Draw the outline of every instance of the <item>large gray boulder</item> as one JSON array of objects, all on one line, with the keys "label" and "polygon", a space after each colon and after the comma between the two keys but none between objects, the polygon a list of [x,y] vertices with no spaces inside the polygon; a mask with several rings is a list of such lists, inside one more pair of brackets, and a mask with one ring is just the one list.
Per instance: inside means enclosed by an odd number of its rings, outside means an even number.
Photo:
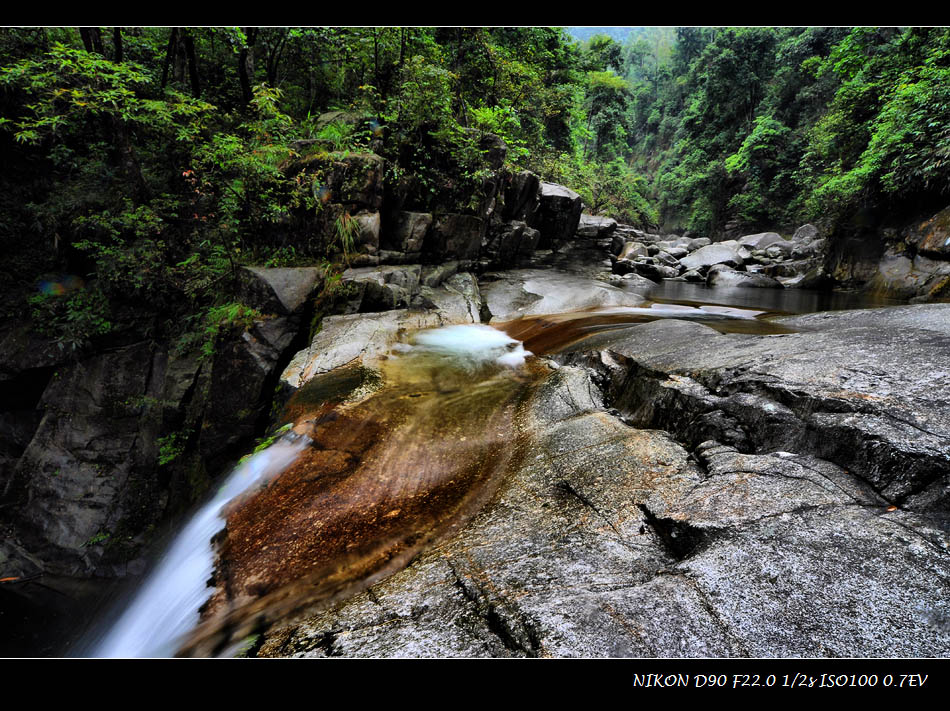
[{"label": "large gray boulder", "polygon": [[286,315],[297,313],[303,309],[308,301],[323,285],[324,273],[322,269],[314,267],[284,268],[244,267],[241,270],[241,291],[244,302],[262,312]]},{"label": "large gray boulder", "polygon": [[[156,483],[149,475],[155,470],[159,452],[158,438],[160,422],[148,405],[149,399],[159,400],[165,359],[151,343],[143,343],[92,356],[73,365],[60,368],[47,387],[38,406],[43,413],[42,421],[17,465],[16,476],[27,491],[26,503],[16,512],[17,528],[28,540],[26,547],[46,572],[58,575],[123,574],[100,561],[106,557],[106,543],[119,547],[130,543],[117,538],[131,517],[156,518],[162,506]],[[12,549],[0,572],[6,578],[22,573]]]},{"label": "large gray boulder", "polygon": [[710,269],[706,279],[707,286],[739,288],[783,288],[782,284],[777,280],[764,274],[751,272],[740,272],[726,268],[720,269]]},{"label": "large gray boulder", "polygon": [[814,241],[819,238],[819,232],[816,226],[809,223],[801,226],[796,230],[791,239],[792,242],[806,244]]},{"label": "large gray boulder", "polygon": [[743,259],[736,250],[726,245],[717,243],[699,248],[679,261],[686,270],[703,269],[716,264],[724,264],[734,267],[743,264]]},{"label": "large gray boulder", "polygon": [[343,273],[340,285],[337,289],[335,312],[340,313],[377,312],[408,307],[420,284],[422,267],[418,265],[405,265],[403,266],[361,267],[348,269]]},{"label": "large gray boulder", "polygon": [[617,227],[617,221],[609,217],[590,215],[585,213],[581,215],[576,234],[579,237],[592,239],[609,237]]},{"label": "large gray boulder", "polygon": [[352,216],[352,218],[357,226],[354,238],[354,246],[357,251],[368,254],[374,255],[378,252],[380,241],[381,219],[379,212],[361,211]]},{"label": "large gray boulder", "polygon": [[646,257],[649,253],[645,245],[638,242],[626,242],[617,258],[620,260],[630,260],[638,256]]},{"label": "large gray boulder", "polygon": [[744,246],[751,250],[758,249],[764,250],[773,244],[784,240],[778,233],[772,232],[765,232],[741,237],[738,241],[740,245]]},{"label": "large gray boulder", "polygon": [[320,376],[349,365],[358,365],[365,361],[369,363],[390,349],[399,337],[400,329],[428,328],[441,325],[438,314],[434,311],[421,312],[402,309],[376,313],[340,315],[325,318],[319,331],[309,346],[296,354],[281,374],[281,382],[293,390]]},{"label": "large gray boulder", "polygon": [[539,206],[541,182],[537,175],[529,171],[521,171],[510,176],[504,187],[504,204],[500,214],[503,220],[512,220],[524,222],[531,224]]}]

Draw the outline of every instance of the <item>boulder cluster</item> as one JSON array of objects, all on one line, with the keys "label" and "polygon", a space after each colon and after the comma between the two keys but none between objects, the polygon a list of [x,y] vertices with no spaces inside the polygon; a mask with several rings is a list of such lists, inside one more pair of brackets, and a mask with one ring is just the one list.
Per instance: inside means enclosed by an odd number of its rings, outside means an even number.
[{"label": "boulder cluster", "polygon": [[303,158],[287,170],[307,175],[320,209],[299,219],[293,240],[308,234],[307,243],[296,245],[315,254],[341,240],[339,224],[349,223],[346,249],[348,262],[355,267],[408,264],[438,264],[455,260],[479,261],[497,268],[512,266],[531,256],[537,248],[551,249],[574,237],[584,204],[577,193],[561,185],[545,182],[530,171],[511,172],[502,168],[506,147],[500,139],[491,146],[492,170],[467,209],[418,211],[400,185],[385,183],[386,161],[376,154],[325,153]]},{"label": "boulder cluster", "polygon": [[586,232],[596,224],[600,226],[597,237],[609,242],[613,275],[606,277],[611,281],[648,279],[655,282],[665,279],[706,284],[712,286],[767,288],[799,287],[805,288],[818,286],[823,276],[822,257],[826,241],[819,237],[817,228],[809,224],[801,226],[788,241],[775,232],[758,233],[716,243],[705,237],[651,234],[626,225],[620,225],[602,218],[589,218],[581,231]]}]

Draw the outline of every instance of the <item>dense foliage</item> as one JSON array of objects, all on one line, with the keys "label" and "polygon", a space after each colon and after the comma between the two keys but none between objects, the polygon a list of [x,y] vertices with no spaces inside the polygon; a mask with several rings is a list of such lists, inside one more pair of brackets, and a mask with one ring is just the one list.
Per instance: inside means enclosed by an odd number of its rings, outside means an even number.
[{"label": "dense foliage", "polygon": [[[5,167],[0,194],[0,237],[4,250],[4,312],[17,315],[28,304],[38,328],[70,350],[139,322],[143,308],[157,315],[149,331],[196,345],[232,297],[238,266],[249,263],[280,265],[323,263],[329,270],[351,250],[356,225],[347,212],[326,214],[324,236],[303,246],[289,237],[302,214],[318,215],[324,206],[301,171],[309,156],[375,152],[387,159],[387,185],[399,192],[406,209],[465,211],[477,208],[488,167],[480,137],[488,131],[506,142],[508,170],[529,169],[578,187],[591,207],[645,225],[657,218],[644,196],[646,184],[631,171],[623,119],[629,85],[611,70],[620,56],[580,47],[557,28],[27,28],[0,30],[0,149]],[[122,319],[126,307],[138,308],[138,316]]]},{"label": "dense foliage", "polygon": [[641,226],[688,227],[705,233],[783,227],[818,218],[840,225],[858,216],[909,215],[947,200],[950,144],[950,30],[943,28],[617,28],[604,35],[587,28],[580,43],[558,28],[363,28],[15,28],[0,30],[0,155],[4,164],[0,205],[5,315],[30,309],[39,328],[70,350],[127,327],[120,305],[144,307],[157,315],[149,331],[192,342],[219,320],[214,309],[233,303],[233,280],[241,263],[282,265],[344,262],[353,244],[355,225],[347,212],[326,213],[322,238],[304,246],[290,238],[301,214],[318,215],[325,207],[299,168],[312,155],[376,152],[388,160],[386,181],[407,209],[465,212],[478,208],[489,169],[481,136],[494,133],[507,143],[507,170],[529,169],[581,192],[588,209]]},{"label": "dense foliage", "polygon": [[638,170],[651,177],[652,192],[667,226],[679,224],[703,231],[789,227],[800,221],[824,219],[833,227],[863,215],[904,217],[944,205],[950,182],[945,162],[950,131],[947,97],[950,31],[946,28],[676,28],[674,37],[657,28],[642,28],[623,43],[621,73],[632,85],[627,114],[628,142]]}]

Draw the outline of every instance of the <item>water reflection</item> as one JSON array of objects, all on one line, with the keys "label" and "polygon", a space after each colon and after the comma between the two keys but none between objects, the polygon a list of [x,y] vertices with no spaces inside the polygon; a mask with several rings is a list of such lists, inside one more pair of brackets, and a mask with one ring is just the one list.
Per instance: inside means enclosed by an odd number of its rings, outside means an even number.
[{"label": "water reflection", "polygon": [[672,281],[663,281],[646,295],[655,302],[689,304],[714,304],[760,310],[780,314],[801,314],[821,311],[869,308],[903,304],[907,302],[869,293],[788,289],[739,288],[709,287],[704,284]]}]

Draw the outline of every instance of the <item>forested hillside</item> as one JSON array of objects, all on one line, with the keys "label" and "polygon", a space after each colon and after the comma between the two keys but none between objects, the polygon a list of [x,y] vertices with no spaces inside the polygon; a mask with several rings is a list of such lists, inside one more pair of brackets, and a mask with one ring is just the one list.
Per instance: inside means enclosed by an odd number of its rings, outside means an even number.
[{"label": "forested hillside", "polygon": [[720,231],[728,227],[748,229],[793,225],[797,221],[823,218],[847,224],[857,218],[875,223],[944,207],[950,180],[946,165],[950,132],[947,95],[950,39],[947,28],[810,28],[676,28],[674,41],[667,43],[656,28],[643,28],[642,38],[634,34],[619,48],[601,38],[589,41],[611,55],[611,67],[628,82],[622,99],[626,134],[623,148],[639,172],[649,177],[653,198],[666,225],[682,225],[700,231]]},{"label": "forested hillside", "polygon": [[[352,233],[347,215],[327,216],[327,233],[308,250],[288,237],[296,215],[321,211],[321,201],[299,179],[301,162],[327,153],[373,151],[387,159],[387,183],[401,191],[406,209],[475,209],[487,164],[480,137],[487,131],[505,140],[509,165],[576,186],[589,206],[641,225],[657,221],[643,194],[645,187],[627,168],[628,147],[618,151],[604,144],[627,111],[628,84],[610,73],[601,50],[578,47],[557,28],[394,28],[38,28],[0,31],[0,149],[4,163],[0,233],[5,253],[5,312],[20,314],[28,297],[40,327],[55,335],[66,348],[76,348],[114,328],[116,298],[185,311],[194,322],[184,336],[201,339],[203,330],[216,328],[219,312],[210,311],[239,264],[287,265],[339,260]],[[64,295],[62,283],[37,293],[35,279],[61,270],[93,279],[94,287]],[[181,321],[158,326],[181,329]]]},{"label": "forested hillside", "polygon": [[[476,203],[486,158],[479,131],[503,138],[510,168],[526,168],[580,191],[589,209],[644,226],[657,223],[706,233],[792,226],[804,220],[874,223],[941,207],[950,184],[944,164],[950,144],[950,33],[944,28],[633,28],[623,43],[597,33],[580,45],[557,28],[59,28],[4,30],[0,36],[3,209],[0,236],[4,242],[6,281],[26,289],[5,300],[8,313],[19,310],[35,279],[50,269],[95,276],[97,286],[59,304],[34,295],[33,311],[70,346],[109,330],[111,296],[140,297],[153,304],[186,300],[211,303],[225,276],[241,263],[288,264],[318,256],[333,260],[333,249],[305,255],[285,237],[294,210],[319,208],[319,201],[298,183],[295,162],[319,152],[375,150],[388,160],[389,183],[402,186],[408,206],[427,209]],[[346,222],[333,219],[337,252],[345,246]]]}]

